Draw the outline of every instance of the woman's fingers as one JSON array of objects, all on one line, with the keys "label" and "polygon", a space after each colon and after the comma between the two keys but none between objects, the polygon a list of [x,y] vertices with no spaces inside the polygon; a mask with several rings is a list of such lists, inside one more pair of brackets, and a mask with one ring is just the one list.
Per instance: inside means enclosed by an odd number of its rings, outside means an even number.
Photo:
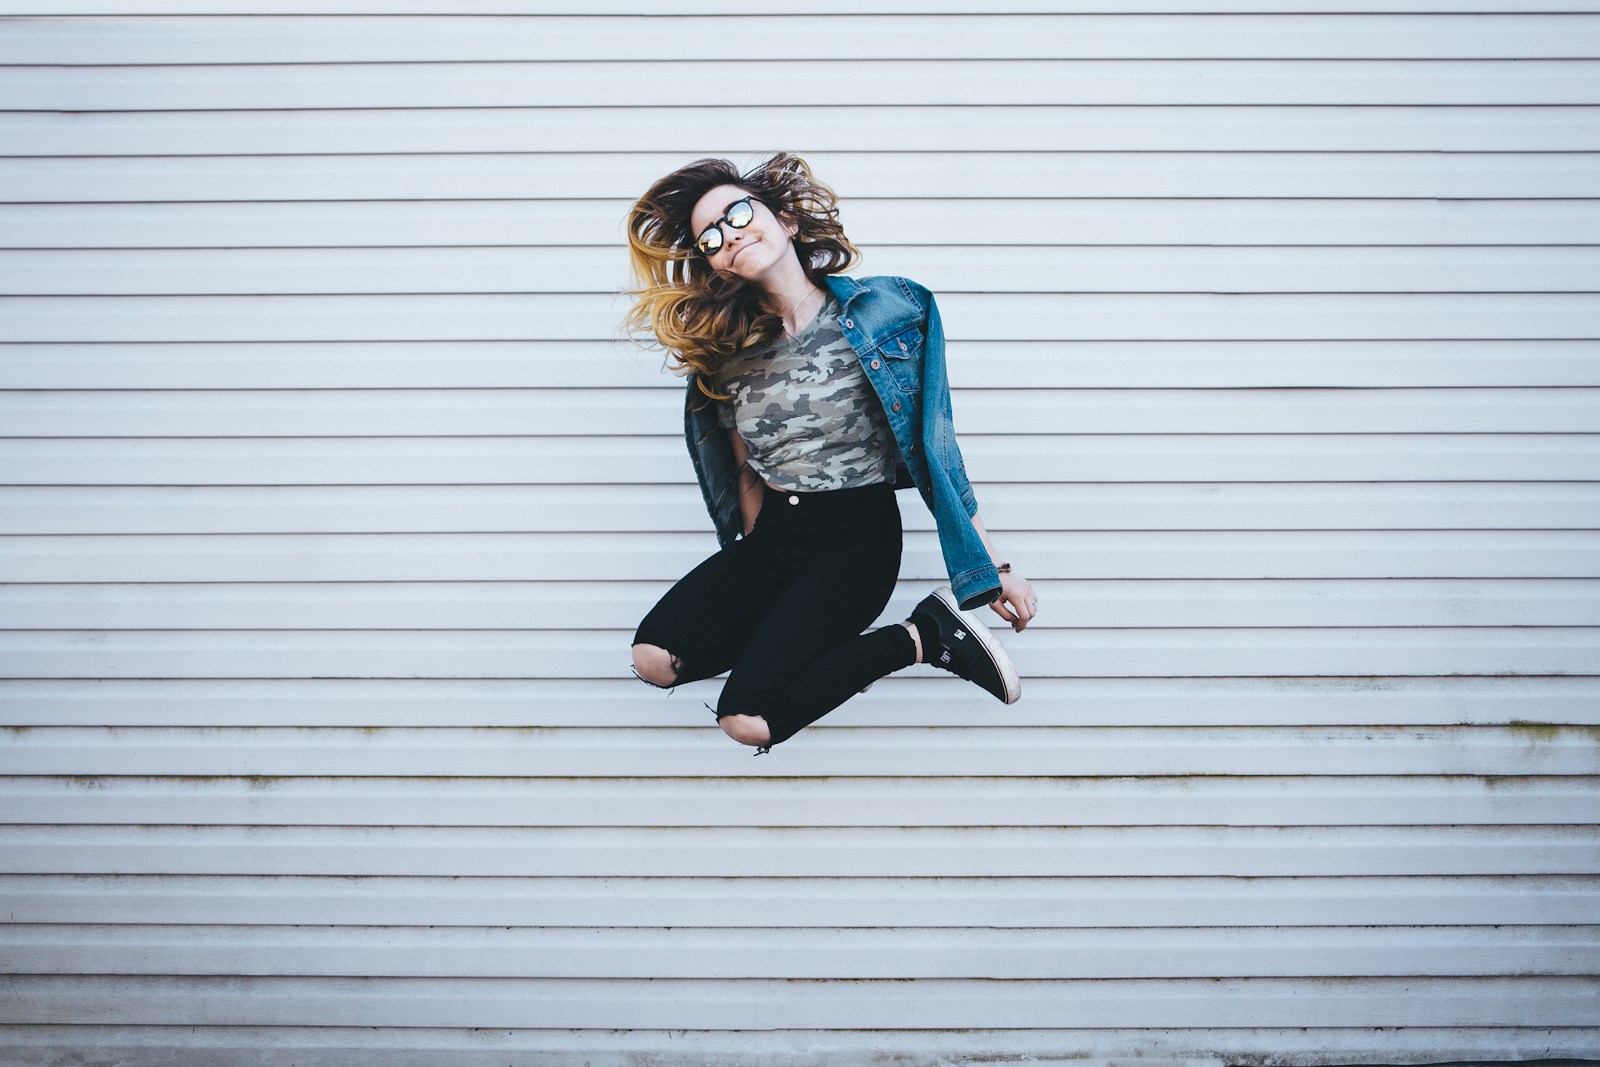
[{"label": "woman's fingers", "polygon": [[1013,627],[1017,632],[1021,632],[1032,621],[1036,614],[1036,602],[1032,597],[1031,589],[1017,595],[1012,601],[1020,621]]},{"label": "woman's fingers", "polygon": [[1026,624],[1013,602],[1009,598],[1003,597],[991,603],[993,608],[1014,630],[1020,631]]},{"label": "woman's fingers", "polygon": [[1013,573],[1002,575],[1002,593],[991,605],[992,609],[1010,624],[1016,632],[1021,632],[1035,616],[1037,611],[1037,598],[1030,583]]}]

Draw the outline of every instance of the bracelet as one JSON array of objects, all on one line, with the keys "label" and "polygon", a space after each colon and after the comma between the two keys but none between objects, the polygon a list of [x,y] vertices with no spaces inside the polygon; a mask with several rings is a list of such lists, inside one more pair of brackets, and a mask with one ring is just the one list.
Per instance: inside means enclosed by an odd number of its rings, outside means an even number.
[{"label": "bracelet", "polygon": [[1011,573],[1012,567],[1009,562],[1002,562],[997,567],[997,572],[1000,574],[1006,574]]}]

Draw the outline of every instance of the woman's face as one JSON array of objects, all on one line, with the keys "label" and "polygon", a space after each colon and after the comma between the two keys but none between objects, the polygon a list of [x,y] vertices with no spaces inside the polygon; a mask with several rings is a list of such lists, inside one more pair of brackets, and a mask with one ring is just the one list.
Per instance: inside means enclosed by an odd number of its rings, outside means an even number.
[{"label": "woman's face", "polygon": [[783,221],[746,189],[733,185],[723,185],[710,190],[698,200],[691,214],[690,229],[697,236],[726,215],[733,204],[749,197],[754,216],[746,227],[736,229],[725,221],[720,222],[723,246],[707,257],[708,264],[716,271],[735,275],[749,281],[757,281],[766,276],[773,266],[789,256],[799,261],[791,241],[797,227]]}]

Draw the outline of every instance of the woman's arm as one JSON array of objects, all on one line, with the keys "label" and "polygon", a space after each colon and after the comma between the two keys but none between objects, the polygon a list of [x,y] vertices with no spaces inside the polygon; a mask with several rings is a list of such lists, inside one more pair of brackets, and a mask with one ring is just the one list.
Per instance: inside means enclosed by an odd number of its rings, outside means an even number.
[{"label": "woman's arm", "polygon": [[[1036,615],[1037,607],[1037,597],[1027,579],[1018,572],[1000,574],[1001,594],[997,599],[991,602],[990,607],[1011,625],[1016,632],[1021,632]],[[970,520],[994,563],[998,566],[1002,561],[980,517],[975,513]]]},{"label": "woman's arm", "polygon": [[728,428],[733,453],[738,465],[739,491],[739,505],[744,535],[748,536],[753,529],[763,501],[762,482],[753,469],[748,466],[748,447],[735,428]]}]

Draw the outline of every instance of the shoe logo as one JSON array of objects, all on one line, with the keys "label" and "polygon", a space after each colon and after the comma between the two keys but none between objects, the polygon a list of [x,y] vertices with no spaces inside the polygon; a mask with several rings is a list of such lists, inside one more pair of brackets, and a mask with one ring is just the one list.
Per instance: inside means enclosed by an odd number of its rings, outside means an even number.
[{"label": "shoe logo", "polygon": [[958,640],[963,640],[967,635],[965,631],[959,628],[954,631],[953,636]]},{"label": "shoe logo", "polygon": [[942,651],[940,657],[940,663],[946,665],[951,662],[951,654],[947,651]]}]

